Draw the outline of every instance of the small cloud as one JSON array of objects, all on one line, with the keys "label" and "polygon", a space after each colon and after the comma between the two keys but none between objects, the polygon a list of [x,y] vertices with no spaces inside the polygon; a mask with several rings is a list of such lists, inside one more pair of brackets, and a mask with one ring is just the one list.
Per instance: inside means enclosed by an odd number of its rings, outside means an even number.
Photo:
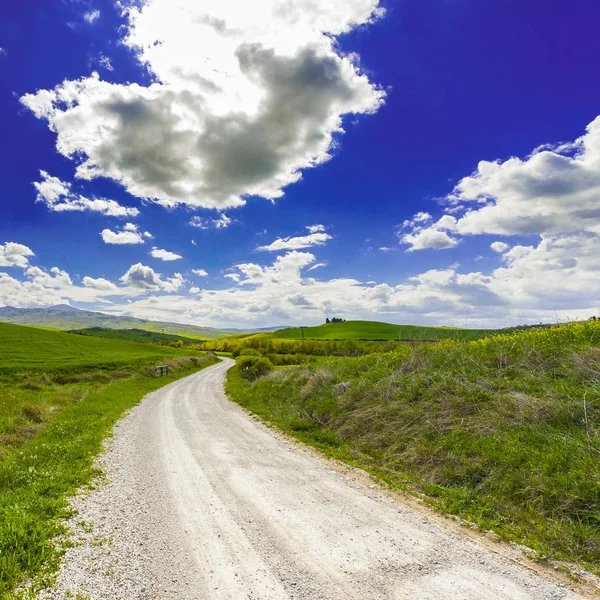
[{"label": "small cloud", "polygon": [[307,269],[307,272],[309,272],[321,267],[325,267],[329,264],[326,262],[322,262],[314,265]]},{"label": "small cloud", "polygon": [[192,273],[200,277],[204,277],[208,276],[208,272],[206,270],[202,269],[192,269]]},{"label": "small cloud", "polygon": [[85,13],[84,13],[83,17],[85,21],[91,24],[92,24],[99,18],[101,14],[99,10],[92,10]]},{"label": "small cloud", "polygon": [[197,287],[193,287],[188,291],[192,294],[199,294],[201,291],[201,289]]},{"label": "small cloud", "polygon": [[159,259],[163,261],[174,261],[183,258],[182,256],[173,252],[162,249],[156,248],[158,247],[153,247],[150,254],[153,258]]},{"label": "small cloud", "polygon": [[392,250],[391,248],[387,247],[380,247],[379,250],[383,252],[388,252]]},{"label": "small cloud", "polygon": [[96,279],[86,276],[82,280],[84,286],[90,288],[95,289],[99,291],[113,291],[117,292],[118,288],[111,282],[103,278]]},{"label": "small cloud", "polygon": [[510,246],[503,242],[497,241],[490,244],[490,248],[495,252],[499,253],[503,253],[507,250],[508,250]]},{"label": "small cloud", "polygon": [[324,232],[326,229],[324,225],[320,224],[316,224],[314,225],[306,226],[306,228],[311,234],[320,232]]},{"label": "small cloud", "polygon": [[325,244],[332,239],[332,236],[326,233],[320,232],[322,233],[314,233],[304,236],[279,238],[270,244],[268,245],[256,247],[256,251],[262,251],[275,252],[285,250],[297,250]]},{"label": "small cloud", "polygon": [[192,245],[195,246],[197,245],[194,239],[192,239],[191,242]]},{"label": "small cloud", "polygon": [[201,217],[195,216],[190,220],[189,225],[201,229],[211,229],[209,228],[222,229],[226,228],[234,221],[229,217],[223,213],[216,219],[202,219]]},{"label": "small cloud", "polygon": [[151,267],[144,266],[140,262],[135,265],[131,266],[129,270],[121,278],[122,282],[127,285],[138,289],[151,290],[157,290],[161,288],[162,282],[160,278]]},{"label": "small cloud", "polygon": [[6,49],[0,47],[0,56],[6,56],[8,54]]},{"label": "small cloud", "polygon": [[231,279],[232,281],[239,282],[240,280],[240,275],[236,273],[228,273],[230,274],[225,274],[224,277],[227,278]]},{"label": "small cloud", "polygon": [[119,244],[124,245],[141,244],[145,243],[143,238],[152,238],[153,236],[148,232],[140,232],[139,227],[135,224],[127,222],[119,231],[113,231],[109,229],[104,229],[100,234],[103,240],[107,244]]},{"label": "small cloud", "polygon": [[108,56],[101,54],[98,60],[99,66],[109,71],[113,71],[115,69],[114,68],[110,59]]},{"label": "small cloud", "polygon": [[110,217],[136,217],[139,213],[139,209],[132,207],[125,207],[113,200],[101,198],[87,198],[80,194],[73,192],[71,183],[62,181],[58,178],[52,176],[45,171],[40,170],[42,181],[33,183],[37,193],[36,202],[43,202],[52,212],[82,212],[86,211],[97,212]]}]

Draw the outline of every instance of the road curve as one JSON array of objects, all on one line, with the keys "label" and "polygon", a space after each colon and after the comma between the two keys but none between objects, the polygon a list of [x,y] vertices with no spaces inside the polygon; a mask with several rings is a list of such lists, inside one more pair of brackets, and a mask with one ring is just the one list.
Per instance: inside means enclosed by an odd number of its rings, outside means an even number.
[{"label": "road curve", "polygon": [[[106,598],[180,600],[374,600],[378,599],[435,600],[541,600],[582,598],[562,585],[547,580],[438,521],[355,478],[351,478],[252,420],[223,393],[224,374],[234,361],[228,360],[153,392],[118,425],[112,449],[107,453],[109,483],[79,500],[78,510],[93,532],[80,534],[85,543],[70,550],[57,589],[88,594],[92,600]],[[59,598],[59,590],[44,597]]]}]

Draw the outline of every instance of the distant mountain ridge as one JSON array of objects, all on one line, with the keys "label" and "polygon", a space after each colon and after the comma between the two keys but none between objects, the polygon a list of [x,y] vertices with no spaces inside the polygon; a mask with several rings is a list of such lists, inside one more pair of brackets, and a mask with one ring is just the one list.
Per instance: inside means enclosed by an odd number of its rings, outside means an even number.
[{"label": "distant mountain ridge", "polygon": [[19,308],[8,306],[0,307],[0,322],[65,330],[70,330],[94,327],[100,327],[114,329],[135,329],[193,337],[214,339],[231,335],[264,331],[275,331],[281,327],[257,329],[222,329],[169,322],[147,320],[126,316],[118,316],[97,312],[78,309],[65,304],[43,308]]}]

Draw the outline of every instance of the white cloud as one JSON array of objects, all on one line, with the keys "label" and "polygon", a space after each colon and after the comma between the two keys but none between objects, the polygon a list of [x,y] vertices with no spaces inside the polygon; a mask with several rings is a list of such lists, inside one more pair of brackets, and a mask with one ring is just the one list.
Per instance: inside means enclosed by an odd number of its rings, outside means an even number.
[{"label": "white cloud", "polygon": [[48,288],[60,289],[66,287],[72,286],[73,283],[68,273],[56,267],[52,267],[49,273],[38,267],[29,267],[26,271],[26,275],[36,284]]},{"label": "white cloud", "polygon": [[494,252],[501,253],[505,252],[511,246],[503,242],[497,241],[490,244],[490,247]]},{"label": "white cloud", "polygon": [[171,278],[164,279],[150,267],[138,263],[131,266],[129,270],[121,277],[121,281],[127,286],[138,290],[147,291],[157,291],[162,290],[168,292],[175,292],[182,286],[185,281],[181,274],[177,273]]},{"label": "white cloud", "polygon": [[[440,240],[439,232],[450,232],[457,236],[467,236],[487,234],[510,236],[543,236],[570,235],[584,232],[600,236],[600,115],[587,126],[585,134],[574,142],[554,147],[550,145],[541,146],[525,159],[513,157],[505,161],[481,161],[473,174],[460,180],[446,200],[450,205],[446,212],[457,216],[445,215],[437,222],[427,228],[416,227],[416,234],[435,231]],[[403,241],[413,243],[414,232]],[[423,244],[417,249],[431,246]]]},{"label": "white cloud", "polygon": [[6,49],[0,47],[0,56],[6,56],[8,54]]},{"label": "white cloud", "polygon": [[109,281],[103,278],[99,278],[95,279],[88,276],[85,276],[82,281],[85,287],[93,288],[94,289],[105,292],[113,292],[118,293],[119,288]]},{"label": "white cloud", "polygon": [[473,326],[506,326],[522,322],[552,321],[556,319],[585,318],[598,313],[597,281],[600,270],[600,250],[597,236],[584,232],[579,234],[544,236],[538,245],[515,245],[502,254],[502,266],[487,274],[479,272],[460,273],[456,264],[446,269],[432,269],[396,284],[359,281],[346,276],[321,281],[310,276],[313,269],[322,266],[311,253],[294,251],[278,257],[268,266],[250,262],[237,265],[225,276],[233,282],[227,289],[204,289],[194,286],[185,292],[185,278],[178,272],[169,278],[140,263],[132,266],[118,282],[84,276],[81,285],[76,285],[69,274],[57,267],[49,269],[27,266],[23,282],[0,271],[0,305],[43,306],[65,302],[103,303],[108,296],[114,302],[108,307],[102,306],[100,310],[148,318],[220,326],[264,326],[276,324],[319,323],[326,315],[337,314],[349,319],[372,319],[395,322]]},{"label": "white cloud", "polygon": [[446,249],[454,247],[458,245],[458,241],[450,236],[444,231],[437,230],[432,227],[423,229],[417,228],[413,229],[413,232],[401,235],[401,242],[410,245],[409,251],[425,249]]},{"label": "white cloud", "polygon": [[392,249],[388,247],[380,247],[379,250],[385,253],[391,251]]},{"label": "white cloud", "polygon": [[200,277],[204,277],[208,276],[208,272],[206,270],[202,269],[192,269],[192,273]]},{"label": "white cloud", "polygon": [[100,234],[103,240],[106,244],[125,245],[142,244],[144,241],[140,234],[127,231],[115,232],[109,229],[104,229]]},{"label": "white cloud", "polygon": [[255,249],[258,251],[266,251],[275,252],[285,250],[297,250],[326,244],[333,237],[326,233],[310,233],[309,235],[294,237],[279,238],[270,244],[264,246],[260,246]]},{"label": "white cloud", "polygon": [[183,258],[182,256],[173,252],[162,249],[156,248],[158,247],[153,247],[150,254],[153,258],[157,258],[163,261],[173,261],[178,260]]},{"label": "white cloud", "polygon": [[0,243],[0,267],[19,267],[24,269],[29,266],[29,258],[35,255],[33,251],[27,246],[13,242],[8,242],[3,245]]},{"label": "white cloud", "polygon": [[58,178],[49,175],[46,171],[40,171],[42,181],[33,184],[38,193],[36,201],[44,203],[51,211],[58,212],[77,211],[81,212],[86,211],[98,212],[108,216],[119,217],[136,217],[139,213],[139,209],[132,207],[125,207],[113,200],[90,198],[71,192],[72,184],[62,181]]},{"label": "white cloud", "polygon": [[314,265],[307,269],[307,272],[309,272],[321,267],[325,267],[329,264],[326,262],[321,262]]},{"label": "white cloud", "polygon": [[182,287],[185,281],[181,273],[175,273],[174,276],[163,281],[162,287],[165,292],[172,293],[178,291]]},{"label": "white cloud", "polygon": [[137,53],[140,61],[155,77],[150,85],[108,83],[96,74],[23,96],[21,102],[39,118],[45,119],[57,136],[57,151],[79,162],[77,176],[86,180],[104,176],[121,183],[131,194],[169,206],[179,203],[217,209],[241,206],[250,195],[276,200],[286,186],[299,180],[303,171],[327,161],[343,128],[342,116],[374,113],[385,97],[361,71],[355,56],[341,54],[335,38],[382,15],[377,0],[337,0],[320,4],[311,0],[258,0],[246,3],[230,0],[151,0],[141,3],[128,3],[122,10],[128,21],[123,42]]},{"label": "white cloud", "polygon": [[111,61],[109,57],[103,54],[100,54],[98,58],[98,62],[99,66],[109,71],[113,71],[115,69],[114,68]]},{"label": "white cloud", "polygon": [[153,236],[148,232],[141,232],[136,224],[130,223],[126,223],[121,229],[120,231],[113,231],[109,229],[104,229],[100,234],[103,240],[106,244],[129,245],[145,243],[144,238],[152,238]]},{"label": "white cloud", "polygon": [[320,224],[314,224],[316,225],[311,225],[306,227],[306,228],[310,234],[318,233],[320,232],[324,232],[326,229],[324,225]]},{"label": "white cloud", "polygon": [[83,16],[84,20],[89,23],[91,24],[95,22],[100,16],[100,14],[101,14],[99,10],[90,10],[92,11],[85,12]]},{"label": "white cloud", "polygon": [[233,221],[230,217],[223,213],[216,219],[208,218],[202,218],[195,216],[190,220],[189,225],[201,229],[208,229],[212,228],[221,229],[227,228]]}]

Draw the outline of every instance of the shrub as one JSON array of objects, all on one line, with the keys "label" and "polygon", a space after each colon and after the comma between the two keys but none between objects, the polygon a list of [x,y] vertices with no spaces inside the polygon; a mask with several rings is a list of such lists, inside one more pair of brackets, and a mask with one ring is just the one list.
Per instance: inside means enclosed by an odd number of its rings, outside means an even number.
[{"label": "shrub", "polygon": [[245,355],[239,357],[237,360],[237,367],[242,377],[249,380],[254,380],[267,374],[273,369],[273,365],[270,360],[261,356]]},{"label": "shrub", "polygon": [[248,356],[261,357],[262,355],[258,350],[251,348],[244,348],[239,354],[239,356]]}]

